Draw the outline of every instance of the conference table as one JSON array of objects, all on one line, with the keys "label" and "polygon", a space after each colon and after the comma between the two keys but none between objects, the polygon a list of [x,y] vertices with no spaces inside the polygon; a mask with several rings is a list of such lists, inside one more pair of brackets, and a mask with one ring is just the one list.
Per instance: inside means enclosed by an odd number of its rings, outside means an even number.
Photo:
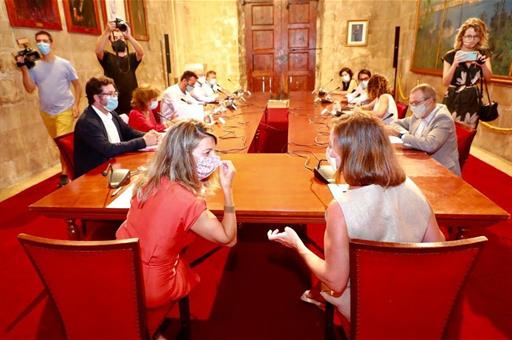
[{"label": "conference table", "polygon": [[[251,142],[257,137],[263,115],[266,121],[272,117],[272,110],[265,107],[269,96],[265,94],[254,94],[235,111],[225,114],[226,124],[212,127],[219,139],[217,148],[222,158],[233,161],[237,171],[233,187],[238,222],[306,224],[313,223],[324,223],[324,211],[333,197],[327,185],[315,178],[312,169],[325,152],[331,116],[321,115],[326,105],[315,104],[310,93],[291,93],[288,118],[288,153],[251,153]],[[396,146],[396,154],[407,175],[418,185],[430,203],[439,223],[453,228],[468,228],[474,226],[489,226],[510,217],[508,213],[461,178],[453,174],[423,152]],[[30,209],[50,217],[59,217],[68,221],[68,231],[70,239],[79,239],[81,234],[74,220],[124,220],[129,207],[109,207],[113,200],[117,199],[129,185],[113,196],[114,190],[108,187],[107,180],[101,173],[105,168],[104,164],[30,205]],[[119,167],[135,171],[152,159],[154,152],[137,152],[114,157],[110,162]],[[222,216],[224,203],[221,190],[206,198],[208,208],[218,216]],[[136,181],[137,174],[130,181]]]}]

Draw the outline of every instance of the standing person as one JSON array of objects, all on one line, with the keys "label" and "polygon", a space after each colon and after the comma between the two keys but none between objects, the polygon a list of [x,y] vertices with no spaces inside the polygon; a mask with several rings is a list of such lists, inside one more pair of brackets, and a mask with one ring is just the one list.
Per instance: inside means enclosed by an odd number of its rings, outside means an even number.
[{"label": "standing person", "polygon": [[158,110],[159,103],[158,102],[158,97],[160,93],[156,88],[148,85],[143,85],[134,90],[132,97],[132,110],[130,111],[128,124],[133,128],[140,131],[145,132],[152,130],[159,132],[163,132],[165,129],[165,125],[161,123],[161,121]]},{"label": "standing person", "polygon": [[478,87],[482,78],[488,81],[492,78],[492,70],[491,61],[487,51],[488,46],[489,34],[486,24],[481,20],[477,18],[468,18],[458,30],[454,44],[454,49],[447,52],[443,57],[443,84],[448,87],[444,97],[443,102],[448,108],[455,120],[460,121],[474,128],[478,123],[478,113],[480,106],[480,98],[481,94]]},{"label": "standing person", "polygon": [[[307,248],[294,230],[287,226],[283,232],[268,230],[269,240],[278,242],[297,251],[315,276],[323,283],[323,288],[319,285],[303,293],[301,300],[319,305],[323,304],[322,297],[333,303],[346,318],[350,320],[349,240],[353,238],[387,242],[429,242],[444,241],[444,237],[439,228],[431,207],[419,188],[405,174],[397,159],[381,121],[374,116],[362,113],[343,116],[335,122],[330,134],[330,140],[327,155],[335,169],[337,180],[342,176],[350,189],[335,197],[330,203],[325,214],[326,226],[324,237],[324,260]],[[320,292],[321,288],[331,293]]]},{"label": "standing person", "polygon": [[[130,27],[126,23],[126,31],[121,31],[116,28],[116,22],[109,22],[104,32],[97,40],[95,52],[98,60],[103,68],[105,76],[113,79],[119,92],[119,105],[117,111],[120,114],[126,114],[130,112],[131,108],[131,99],[132,93],[138,86],[136,75],[136,71],[144,55],[144,51],[141,45],[132,37]],[[110,41],[112,49],[115,53],[114,54],[104,50],[108,40]],[[135,52],[128,53],[128,41],[133,47]]]},{"label": "standing person", "polygon": [[[37,62],[35,66],[30,69],[25,65],[19,67],[22,75],[23,86],[28,93],[32,93],[37,87],[38,91],[40,106],[40,114],[42,118],[49,135],[53,138],[72,132],[74,120],[78,117],[81,94],[82,94],[81,85],[77,75],[76,71],[69,61],[54,54],[54,43],[51,34],[45,31],[40,31],[35,34],[36,45],[41,55],[41,60]],[[62,186],[68,182],[67,173],[64,162],[61,157],[62,172],[60,183]],[[17,56],[16,60],[19,64],[23,64],[24,60],[23,56]],[[74,96],[71,90],[73,86]]]},{"label": "standing person", "polygon": [[[237,224],[232,189],[232,183],[236,170],[230,161],[223,161],[215,154],[216,138],[201,121],[187,120],[179,122],[172,126],[165,136],[160,147],[153,158],[143,179],[137,184],[126,220],[116,233],[116,239],[123,239],[137,237],[140,241],[146,304],[147,308],[156,308],[186,296],[200,279],[188,266],[180,256],[181,251],[192,242],[197,235],[215,243],[232,247],[237,241]],[[224,198],[224,215],[221,222],[207,208],[204,196],[211,186],[217,167]]]},{"label": "standing person", "polygon": [[393,97],[390,93],[389,87],[389,83],[386,77],[375,73],[368,81],[368,98],[370,103],[359,108],[357,110],[365,111],[379,117],[385,124],[389,124],[398,118],[398,112],[396,104]]},{"label": "standing person", "polygon": [[156,131],[151,130],[145,134],[132,128],[123,121],[115,111],[118,104],[118,95],[112,79],[104,77],[92,78],[86,83],[86,93],[89,105],[84,111],[77,122],[75,129],[74,146],[75,173],[78,177],[115,156],[157,144],[160,137]]}]

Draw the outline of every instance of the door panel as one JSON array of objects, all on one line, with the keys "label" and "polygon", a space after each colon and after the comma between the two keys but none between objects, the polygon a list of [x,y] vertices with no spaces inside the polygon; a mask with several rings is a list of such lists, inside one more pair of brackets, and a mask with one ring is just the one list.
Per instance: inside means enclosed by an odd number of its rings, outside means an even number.
[{"label": "door panel", "polygon": [[290,90],[313,90],[315,81],[316,15],[317,1],[301,0],[245,0],[244,5],[246,20],[246,56],[248,87],[253,92],[266,91],[271,90],[273,94],[281,97],[287,95]]}]

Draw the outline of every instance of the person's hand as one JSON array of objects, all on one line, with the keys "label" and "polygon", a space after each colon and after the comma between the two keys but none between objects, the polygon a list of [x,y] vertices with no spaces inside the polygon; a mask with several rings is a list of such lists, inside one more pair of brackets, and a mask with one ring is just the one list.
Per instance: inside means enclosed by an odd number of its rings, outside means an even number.
[{"label": "person's hand", "polygon": [[127,27],[126,31],[122,32],[122,33],[126,40],[127,39],[131,37],[131,30],[130,26],[126,23],[126,27]]},{"label": "person's hand", "polygon": [[474,62],[479,65],[484,65],[488,58],[486,55],[483,55],[479,53],[477,56],[477,60]]},{"label": "person's hand", "polygon": [[78,105],[74,105],[76,106],[73,106],[72,115],[73,113],[73,118],[76,118],[74,119],[78,118],[79,114],[80,114],[79,110],[79,106]]},{"label": "person's hand", "polygon": [[453,64],[456,65],[460,64],[460,63],[465,61],[465,52],[464,52],[460,50],[456,52],[454,57]]},{"label": "person's hand", "polygon": [[154,130],[150,130],[150,131],[146,133],[143,137],[145,141],[146,145],[147,146],[157,145],[159,138],[159,133]]},{"label": "person's hand", "polygon": [[112,22],[108,22],[105,30],[107,31],[105,32],[112,33],[116,28],[116,26],[115,21],[110,21]]},{"label": "person's hand", "polygon": [[271,241],[275,241],[287,247],[297,249],[299,245],[303,244],[300,238],[293,228],[285,227],[283,232],[281,232],[277,229],[273,230],[269,230],[267,233],[268,239]]},{"label": "person's hand", "polygon": [[221,163],[219,171],[219,176],[220,184],[223,190],[227,190],[231,189],[233,180],[236,173],[236,170],[232,162],[227,160],[223,160]]},{"label": "person's hand", "polygon": [[384,128],[385,131],[388,136],[397,136],[397,138],[400,134],[400,131],[397,130],[390,126],[386,125]]},{"label": "person's hand", "polygon": [[[25,60],[24,56],[22,55],[17,55],[15,58],[16,63],[19,63],[24,64]],[[20,66],[17,68],[21,71],[23,68],[28,69],[26,65],[22,65],[24,66]]]}]

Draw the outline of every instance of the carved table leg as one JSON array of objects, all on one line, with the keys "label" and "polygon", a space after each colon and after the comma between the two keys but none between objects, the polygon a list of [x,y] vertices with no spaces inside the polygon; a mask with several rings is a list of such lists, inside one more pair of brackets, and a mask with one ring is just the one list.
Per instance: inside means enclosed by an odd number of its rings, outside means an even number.
[{"label": "carved table leg", "polygon": [[75,219],[69,219],[67,220],[68,228],[68,238],[71,240],[79,240],[81,239],[81,235],[80,230],[75,221]]}]

